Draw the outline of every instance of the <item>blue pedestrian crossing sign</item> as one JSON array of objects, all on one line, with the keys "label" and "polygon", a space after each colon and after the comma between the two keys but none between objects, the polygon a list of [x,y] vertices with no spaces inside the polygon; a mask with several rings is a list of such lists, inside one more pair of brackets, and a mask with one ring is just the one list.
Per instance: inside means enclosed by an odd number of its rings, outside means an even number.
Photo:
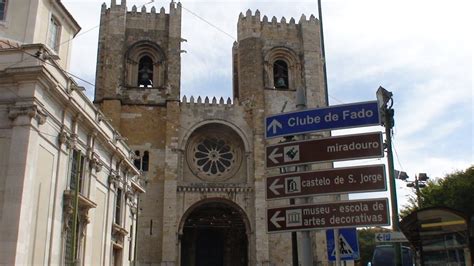
[{"label": "blue pedestrian crossing sign", "polygon": [[[358,241],[356,228],[340,228],[339,231],[339,238],[340,260],[358,260],[360,257]],[[336,254],[334,238],[334,233],[333,229],[328,229],[330,230],[326,230],[326,234],[328,257],[328,261],[336,261]]]}]

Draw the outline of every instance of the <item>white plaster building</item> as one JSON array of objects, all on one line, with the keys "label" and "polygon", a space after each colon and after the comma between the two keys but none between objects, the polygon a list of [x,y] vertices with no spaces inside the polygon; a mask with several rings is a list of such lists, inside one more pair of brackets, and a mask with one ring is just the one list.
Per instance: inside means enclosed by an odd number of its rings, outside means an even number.
[{"label": "white plaster building", "polygon": [[32,0],[16,1],[0,0],[0,265],[68,265],[75,261],[83,265],[130,265],[135,259],[135,247],[138,197],[144,190],[141,184],[141,174],[133,164],[132,152],[121,137],[104,116],[88,99],[79,86],[66,74],[70,62],[71,38],[79,32],[80,27],[59,0]]}]

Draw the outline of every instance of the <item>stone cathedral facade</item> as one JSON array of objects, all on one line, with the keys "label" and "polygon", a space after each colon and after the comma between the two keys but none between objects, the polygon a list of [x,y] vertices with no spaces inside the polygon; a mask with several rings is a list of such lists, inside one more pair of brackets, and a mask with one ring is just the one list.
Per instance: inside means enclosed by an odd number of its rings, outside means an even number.
[{"label": "stone cathedral facade", "polygon": [[[314,16],[295,19],[269,19],[258,11],[248,11],[238,17],[238,39],[232,48],[233,64],[233,99],[213,99],[183,96],[180,90],[181,52],[181,21],[182,11],[180,3],[171,2],[168,13],[163,9],[127,8],[125,0],[118,4],[113,0],[110,6],[102,5],[96,80],[95,103],[120,133],[128,139],[128,143],[135,153],[135,164],[147,177],[146,194],[141,196],[139,204],[137,257],[141,265],[291,265],[291,233],[267,234],[266,207],[289,205],[288,200],[265,201],[265,177],[280,172],[265,169],[265,146],[280,140],[265,141],[264,116],[295,109],[297,89],[303,89],[307,97],[307,108],[326,106],[320,41],[319,22]],[[314,261],[322,262],[327,261],[325,238],[322,232],[312,232]]]}]

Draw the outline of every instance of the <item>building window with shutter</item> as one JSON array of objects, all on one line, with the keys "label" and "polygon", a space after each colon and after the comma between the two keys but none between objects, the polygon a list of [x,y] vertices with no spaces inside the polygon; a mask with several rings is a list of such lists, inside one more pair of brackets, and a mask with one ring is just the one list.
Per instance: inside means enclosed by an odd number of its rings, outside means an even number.
[{"label": "building window with shutter", "polygon": [[5,21],[6,15],[7,3],[9,2],[6,0],[0,0],[0,21]]},{"label": "building window with shutter", "polygon": [[69,183],[70,190],[75,191],[76,187],[78,187],[78,191],[80,194],[84,194],[84,174],[85,156],[80,153],[82,152],[75,150],[73,152],[71,165],[70,178],[70,185]]},{"label": "building window with shutter", "polygon": [[122,200],[122,189],[118,187],[116,197],[115,214],[115,218],[114,220],[115,224],[120,225],[121,225],[121,218],[122,214],[121,210]]},{"label": "building window with shutter", "polygon": [[[79,150],[73,150],[70,163],[69,180],[69,190],[72,196],[69,199],[65,205],[65,208],[70,207],[67,218],[64,220],[66,230],[65,241],[64,243],[65,247],[65,265],[77,265],[77,261],[79,257],[81,245],[82,233],[82,227],[84,226],[80,221],[80,214],[78,213],[75,216],[73,211],[76,204],[74,198],[76,194],[81,195],[85,194],[84,184],[85,176],[85,157]],[[79,212],[80,207],[78,205],[76,212]]]},{"label": "building window with shutter", "polygon": [[51,16],[50,21],[49,27],[48,38],[47,42],[48,46],[56,52],[59,52],[59,45],[61,29],[61,26],[57,19],[53,16]]}]

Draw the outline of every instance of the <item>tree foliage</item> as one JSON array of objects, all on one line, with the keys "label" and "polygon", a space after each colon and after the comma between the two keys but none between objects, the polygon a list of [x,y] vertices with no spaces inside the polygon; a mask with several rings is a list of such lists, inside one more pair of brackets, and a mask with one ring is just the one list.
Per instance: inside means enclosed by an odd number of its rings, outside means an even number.
[{"label": "tree foliage", "polygon": [[[420,194],[422,203],[422,208],[431,207],[448,207],[462,211],[468,215],[474,214],[474,165],[463,171],[457,171],[446,176],[440,179],[428,182],[426,187],[420,190]],[[416,197],[410,197],[408,206],[406,206],[401,212],[401,216],[403,217],[418,209],[418,203]]]}]

